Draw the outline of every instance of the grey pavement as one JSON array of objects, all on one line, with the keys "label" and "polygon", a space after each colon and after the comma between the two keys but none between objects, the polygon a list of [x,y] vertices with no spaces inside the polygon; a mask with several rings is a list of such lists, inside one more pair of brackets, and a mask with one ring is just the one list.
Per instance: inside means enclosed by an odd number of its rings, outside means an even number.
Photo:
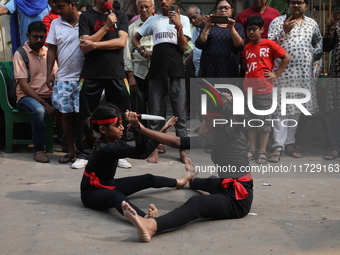
[{"label": "grey pavement", "polygon": [[[329,161],[323,160],[321,156],[326,152],[326,148],[315,144],[302,146],[302,151],[305,156],[301,159],[293,159],[284,155],[277,167],[291,167],[291,173],[254,173],[254,198],[251,214],[241,219],[210,221],[200,220],[179,229],[154,236],[150,243],[140,243],[135,228],[114,209],[97,211],[86,208],[81,204],[79,186],[84,169],[71,169],[69,164],[63,166],[57,162],[59,157],[64,154],[60,151],[59,145],[55,144],[55,152],[49,155],[51,162],[46,165],[33,161],[31,149],[20,146],[15,147],[14,153],[0,152],[0,200],[1,204],[0,215],[1,230],[0,235],[0,254],[168,254],[340,254],[340,196],[339,179],[340,173],[336,169],[340,163],[340,159]],[[160,162],[152,165],[144,160],[127,159],[134,166],[130,169],[117,169],[117,178],[148,173],[178,178],[184,173],[184,166],[179,160],[179,154],[177,150],[167,147],[167,153],[160,156]],[[146,211],[149,204],[154,203],[158,208],[161,215],[184,203],[191,196],[198,193],[186,188],[182,190],[164,188],[146,190],[130,196],[130,200]],[[195,153],[201,159],[207,159],[211,156],[202,150]],[[209,177],[210,173],[198,173],[202,177]],[[317,173],[317,168],[321,169],[327,173]],[[260,167],[252,162],[253,166]]]}]

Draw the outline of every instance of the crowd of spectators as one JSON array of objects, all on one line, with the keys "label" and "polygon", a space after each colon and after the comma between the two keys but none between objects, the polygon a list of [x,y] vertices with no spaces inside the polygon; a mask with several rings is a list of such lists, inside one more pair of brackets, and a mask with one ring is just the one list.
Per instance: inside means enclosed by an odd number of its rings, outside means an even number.
[{"label": "crowd of spectators", "polygon": [[[311,18],[305,15],[310,0],[287,0],[287,7],[295,11],[292,16],[282,15],[275,9],[266,5],[267,0],[252,0],[252,6],[234,16],[234,2],[230,0],[217,0],[214,8],[215,14],[204,15],[198,6],[190,6],[186,11],[186,15],[181,15],[180,9],[171,10],[176,0],[157,0],[161,14],[155,15],[155,2],[151,0],[136,0],[138,15],[125,14],[112,6],[114,1],[95,0],[94,6],[87,5],[77,6],[77,0],[42,0],[36,1],[12,0],[0,9],[0,15],[18,13],[20,20],[20,33],[16,34],[29,56],[31,69],[31,77],[27,76],[22,57],[17,52],[13,59],[15,77],[18,81],[18,107],[34,116],[37,111],[27,110],[24,103],[27,98],[33,99],[37,108],[45,110],[40,120],[51,114],[51,105],[58,112],[67,145],[67,153],[59,159],[60,164],[72,162],[72,168],[81,168],[85,166],[91,152],[82,142],[81,125],[103,101],[117,105],[123,113],[127,108],[140,113],[147,113],[166,117],[165,97],[169,96],[174,116],[179,117],[175,127],[177,136],[187,136],[186,120],[187,100],[184,76],[208,78],[228,78],[249,77],[250,68],[261,68],[255,78],[270,79],[270,90],[256,87],[257,95],[272,94],[272,88],[278,88],[278,108],[274,115],[278,121],[264,133],[273,133],[273,145],[271,149],[261,146],[259,153],[253,144],[248,152],[248,160],[257,159],[258,163],[279,162],[282,154],[297,158],[303,157],[295,144],[296,140],[295,135],[297,127],[286,127],[281,124],[284,119],[298,121],[301,114],[301,109],[292,104],[287,104],[286,115],[282,116],[280,106],[282,88],[304,88],[311,92],[311,99],[303,105],[311,113],[316,113],[318,109],[313,66],[314,62],[319,60],[323,51],[335,50],[331,66],[331,75],[334,79],[339,75],[337,58],[339,30],[338,24],[331,16],[327,23],[326,35],[322,37],[317,23]],[[332,112],[331,122],[332,148],[331,153],[325,155],[324,159],[334,159],[338,157],[340,146],[337,128],[339,121],[338,84],[333,82],[328,91],[327,111]],[[258,65],[263,61],[258,59],[255,64],[250,61],[248,51],[244,50],[247,44],[256,44],[268,39],[280,47],[270,46],[271,65]],[[41,143],[41,130],[36,128],[37,124],[32,124],[33,140],[40,139],[34,145],[34,159],[39,162],[49,162]],[[165,153],[165,147],[161,145],[150,155],[148,162],[158,163],[158,153]],[[252,23],[249,28],[246,21],[254,15],[261,17],[264,23]],[[152,130],[159,130],[162,123],[152,120],[146,123]],[[42,20],[46,30],[41,29],[38,24],[28,29],[30,23]],[[289,93],[289,99],[300,99],[305,96],[300,93]],[[123,158],[117,166],[128,168],[132,166]],[[213,20],[216,16],[227,16],[227,22]],[[185,150],[179,150],[180,158],[185,163],[186,154]],[[55,61],[59,68],[55,76],[53,72]],[[258,40],[252,39],[256,31],[260,31]],[[266,40],[260,55],[263,49],[270,49]],[[282,61],[289,61],[282,71]],[[271,52],[280,49],[282,53]],[[266,107],[271,108],[271,100]],[[283,57],[287,52],[288,60]],[[272,153],[267,156],[267,149]],[[276,70],[281,74],[275,76]]]}]

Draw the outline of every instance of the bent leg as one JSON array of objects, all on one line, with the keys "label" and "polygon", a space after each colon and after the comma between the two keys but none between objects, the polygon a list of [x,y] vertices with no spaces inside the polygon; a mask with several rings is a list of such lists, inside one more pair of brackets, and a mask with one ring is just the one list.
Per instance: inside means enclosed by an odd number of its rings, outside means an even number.
[{"label": "bent leg", "polygon": [[219,193],[217,188],[221,188],[221,181],[218,177],[214,176],[210,176],[209,178],[195,178],[191,183],[190,187],[194,190],[200,190],[208,192],[211,194],[215,194]]},{"label": "bent leg", "polygon": [[20,99],[17,105],[18,109],[26,112],[30,114],[32,131],[32,139],[34,143],[34,147],[33,148],[34,152],[40,151],[44,151],[44,137],[45,133],[44,131],[45,123],[45,119],[47,115],[46,110],[45,112],[45,107],[36,100],[33,98],[27,96]]}]

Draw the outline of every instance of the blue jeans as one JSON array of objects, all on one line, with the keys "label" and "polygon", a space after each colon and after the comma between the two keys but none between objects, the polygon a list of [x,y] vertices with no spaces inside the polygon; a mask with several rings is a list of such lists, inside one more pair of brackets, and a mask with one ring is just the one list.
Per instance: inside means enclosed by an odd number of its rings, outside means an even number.
[{"label": "blue jeans", "polygon": [[[29,113],[31,118],[32,138],[34,144],[33,151],[35,152],[40,151],[44,151],[44,143],[45,129],[44,131],[45,125],[45,119],[47,115],[46,110],[45,112],[45,107],[36,100],[30,97],[27,96],[20,99],[17,104],[17,108],[22,111]],[[49,98],[44,100],[50,104],[51,104],[51,99]]]}]

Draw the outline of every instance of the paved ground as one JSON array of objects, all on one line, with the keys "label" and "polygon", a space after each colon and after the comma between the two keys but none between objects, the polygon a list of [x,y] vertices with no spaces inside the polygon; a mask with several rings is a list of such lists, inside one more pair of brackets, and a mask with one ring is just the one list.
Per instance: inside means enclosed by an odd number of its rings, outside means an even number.
[{"label": "paved ground", "polygon": [[[317,145],[302,147],[305,157],[301,159],[294,159],[283,156],[281,162],[277,167],[291,167],[291,173],[254,174],[254,200],[251,213],[256,215],[249,215],[243,219],[197,222],[177,230],[155,236],[150,243],[139,243],[134,227],[114,210],[96,211],[85,208],[80,201],[79,185],[83,170],[75,170],[66,165],[61,165],[56,162],[61,154],[59,145],[55,145],[55,153],[50,155],[51,163],[41,164],[33,161],[30,149],[16,146],[14,154],[0,153],[0,200],[1,204],[0,215],[1,228],[0,237],[1,254],[144,254],[319,254],[340,254],[340,224],[339,173],[329,173],[333,169],[340,166],[340,159],[328,162],[319,157],[326,151]],[[150,189],[131,196],[131,201],[146,210],[150,202],[156,204],[161,215],[181,204],[197,192],[188,189],[178,190],[164,188],[159,190]],[[134,166],[129,170],[118,169],[118,177],[149,173],[177,178],[181,176],[184,170],[183,164],[179,162],[178,151],[167,147],[167,153],[161,156],[160,164],[151,164],[143,160],[128,160]],[[327,173],[319,174],[312,171],[313,163]],[[211,156],[203,151],[194,154],[204,160]],[[200,176],[209,176],[209,173],[200,173]],[[332,169],[328,163],[334,164]],[[266,183],[272,186],[262,186]]]}]

